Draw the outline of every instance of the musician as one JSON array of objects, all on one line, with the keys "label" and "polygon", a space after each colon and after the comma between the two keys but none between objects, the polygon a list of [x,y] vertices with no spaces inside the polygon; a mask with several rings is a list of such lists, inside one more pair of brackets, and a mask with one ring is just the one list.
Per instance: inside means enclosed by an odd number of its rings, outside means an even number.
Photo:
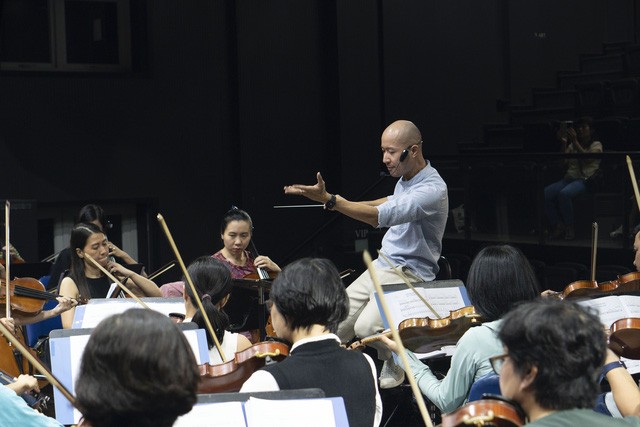
[{"label": "musician", "polygon": [[286,267],[273,282],[270,294],[270,309],[274,328],[280,337],[293,343],[289,356],[281,362],[268,365],[256,372],[244,383],[241,392],[266,391],[307,388],[321,388],[327,397],[343,397],[345,404],[349,425],[353,427],[378,426],[381,420],[382,406],[376,383],[376,368],[370,357],[360,352],[351,351],[341,347],[339,338],[335,333],[339,323],[346,318],[348,311],[348,300],[344,286],[334,265],[330,260],[305,258],[294,262]]},{"label": "musician", "polygon": [[[520,250],[510,245],[487,246],[479,252],[470,266],[466,288],[471,302],[484,321],[482,325],[471,328],[460,338],[451,360],[451,366],[446,376],[441,380],[410,351],[406,352],[417,383],[422,393],[443,412],[451,412],[466,402],[472,384],[479,379],[491,373],[492,368],[488,358],[502,353],[502,346],[497,335],[504,315],[518,302],[535,300],[539,294],[537,279],[529,262]],[[384,337],[383,341],[394,352],[398,351],[396,343]]]},{"label": "musician", "polygon": [[635,255],[633,263],[633,264],[639,272],[640,270],[640,230],[635,236],[634,243],[634,247],[633,245]]},{"label": "musician", "polygon": [[[192,280],[203,306],[205,313],[214,329],[218,340],[226,357],[232,356],[237,352],[247,349],[251,346],[251,342],[243,335],[227,331],[230,325],[229,316],[224,312],[223,308],[229,299],[233,283],[229,269],[220,261],[209,256],[199,257],[188,266],[188,273]],[[203,315],[199,309],[190,285],[186,285],[184,294],[186,314],[185,321],[192,321],[206,331],[209,349],[210,364],[219,364],[223,362],[206,325]],[[186,284],[186,278],[182,279]]]},{"label": "musician", "polygon": [[506,315],[500,329],[499,338],[504,346],[503,354],[491,358],[492,365],[500,377],[500,387],[502,395],[519,403],[530,420],[527,426],[572,426],[591,427],[612,426],[640,426],[640,418],[628,417],[621,419],[612,418],[592,410],[599,391],[598,377],[606,355],[606,338],[599,318],[590,311],[570,301],[561,301],[545,298],[538,301],[523,304]]},{"label": "musician", "polygon": [[0,417],[0,425],[4,426],[19,427],[62,427],[62,425],[54,419],[46,416],[28,406],[24,399],[19,396],[22,394],[33,390],[39,391],[37,380],[33,377],[28,375],[20,375],[14,383],[4,386],[0,386]]},{"label": "musician", "polygon": [[[325,182],[318,171],[316,185],[292,185],[283,187],[285,194],[301,195],[317,202],[324,203],[326,209],[336,211],[377,228],[389,227],[382,242],[381,253],[389,259],[393,265],[423,281],[434,280],[438,270],[437,263],[441,253],[443,236],[448,213],[448,198],[446,185],[436,170],[423,156],[422,149],[423,140],[419,130],[411,121],[399,120],[394,122],[385,129],[381,138],[382,159],[392,177],[401,178],[397,183],[393,195],[372,201],[354,202],[338,195],[327,192]],[[347,288],[350,305],[349,317],[338,328],[338,335],[344,343],[357,336],[366,337],[385,329],[376,303],[370,299],[374,289],[370,274],[366,271]],[[404,379],[404,372],[394,362],[388,349],[378,344],[372,344],[378,351],[378,358],[384,361],[380,379],[380,388],[391,388],[401,384]],[[402,283],[401,279],[382,257],[373,262],[381,284]]]},{"label": "musician", "polygon": [[608,410],[613,414],[617,411],[623,416],[633,415],[640,416],[640,389],[619,357],[611,350],[607,348],[607,355],[602,372],[600,374],[601,377],[605,377],[610,386],[614,403],[615,409],[610,406],[607,398],[604,399]]},{"label": "musician", "polygon": [[114,315],[102,321],[92,333],[82,356],[80,370],[75,387],[77,406],[84,418],[78,427],[125,427],[129,426],[146,427],[157,427],[172,426],[179,415],[189,412],[196,401],[196,390],[200,379],[196,360],[184,335],[168,317],[152,310],[140,309],[129,309],[123,313]]},{"label": "musician", "polygon": [[267,256],[258,256],[254,257],[247,249],[252,237],[253,229],[253,225],[250,215],[244,211],[234,207],[226,213],[222,220],[220,230],[220,236],[224,246],[221,250],[215,253],[213,257],[225,263],[230,268],[233,279],[238,279],[243,278],[248,275],[257,272],[257,268],[263,268],[270,271],[277,272],[281,271],[281,268]]},{"label": "musician", "polygon": [[[106,233],[111,228],[112,224],[107,221],[103,210],[100,206],[93,204],[87,204],[81,208],[75,220],[74,224],[87,223],[93,223]],[[50,281],[58,286],[62,279],[62,275],[71,268],[71,249],[68,247],[60,251],[50,271]],[[131,257],[128,253],[116,246],[113,242],[109,242],[110,255],[114,256],[121,263],[125,265],[138,265],[137,261]]]},{"label": "musician", "polygon": [[[106,297],[112,281],[84,255],[87,254],[112,274],[123,279],[120,281],[138,296],[159,297],[163,296],[154,282],[109,259],[109,243],[103,231],[93,223],[79,223],[72,229],[70,241],[71,253],[71,273],[60,282],[59,293],[72,298],[102,298]],[[70,328],[72,324],[75,310],[75,308],[62,313],[62,323],[64,328]]]}]

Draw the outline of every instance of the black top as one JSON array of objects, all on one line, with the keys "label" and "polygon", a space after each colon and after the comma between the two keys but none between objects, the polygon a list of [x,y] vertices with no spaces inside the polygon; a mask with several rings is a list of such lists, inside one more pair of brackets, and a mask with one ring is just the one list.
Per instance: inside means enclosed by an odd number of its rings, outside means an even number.
[{"label": "black top", "polygon": [[268,365],[263,368],[273,375],[281,390],[309,388],[319,388],[324,391],[326,397],[343,397],[348,419],[350,427],[369,427],[373,425],[376,409],[376,386],[371,367],[369,363],[361,352],[345,349],[333,338],[304,344],[297,347],[281,362]]}]

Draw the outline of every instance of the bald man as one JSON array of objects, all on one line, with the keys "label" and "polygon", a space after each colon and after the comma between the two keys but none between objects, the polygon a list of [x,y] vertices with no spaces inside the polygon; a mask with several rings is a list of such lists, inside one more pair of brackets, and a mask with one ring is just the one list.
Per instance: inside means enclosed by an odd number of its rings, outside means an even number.
[{"label": "bald man", "polygon": [[[377,228],[390,227],[383,238],[381,252],[385,256],[373,261],[381,284],[403,283],[401,279],[384,258],[385,257],[397,268],[424,281],[434,280],[438,270],[437,262],[441,253],[443,236],[448,213],[448,198],[446,185],[438,173],[423,156],[422,149],[423,140],[419,130],[411,121],[397,120],[387,127],[381,137],[382,160],[392,177],[400,178],[397,183],[393,195],[372,201],[354,202],[336,194],[329,194],[321,174],[317,172],[317,183],[313,185],[293,185],[284,187],[285,194],[300,195],[324,204],[326,209],[336,211]],[[366,271],[347,288],[350,305],[349,317],[339,325],[338,335],[343,342],[348,342],[356,336],[363,338],[385,329],[376,302],[372,297],[374,289],[370,274]],[[380,378],[380,388],[391,388],[401,384],[404,379],[404,371],[394,363],[389,350],[384,345],[372,344],[378,351],[378,358],[385,361]]]}]

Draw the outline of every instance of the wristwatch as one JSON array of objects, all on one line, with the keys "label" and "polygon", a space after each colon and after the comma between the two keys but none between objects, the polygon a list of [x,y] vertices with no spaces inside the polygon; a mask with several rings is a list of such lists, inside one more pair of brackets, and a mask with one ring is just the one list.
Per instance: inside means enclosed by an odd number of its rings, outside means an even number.
[{"label": "wristwatch", "polygon": [[619,368],[625,368],[626,370],[626,366],[623,361],[619,360],[617,361],[611,362],[605,365],[601,368],[601,371],[599,381],[600,382],[603,380],[607,373],[614,369]]},{"label": "wristwatch", "polygon": [[331,195],[329,200],[324,204],[324,208],[327,210],[333,210],[336,204],[336,195]]}]

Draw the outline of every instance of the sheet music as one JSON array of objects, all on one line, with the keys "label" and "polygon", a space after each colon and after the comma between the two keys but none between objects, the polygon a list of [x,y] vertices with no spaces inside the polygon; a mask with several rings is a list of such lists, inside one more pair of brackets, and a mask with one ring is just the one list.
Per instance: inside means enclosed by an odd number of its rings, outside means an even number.
[{"label": "sheet music", "polygon": [[246,427],[246,425],[242,402],[235,402],[196,404],[190,412],[178,418],[174,424],[174,427],[209,427],[213,425],[217,427]]},{"label": "sheet music", "polygon": [[245,411],[247,422],[247,427],[260,427],[267,426],[290,427],[299,427],[303,425],[306,427],[336,427],[332,402],[327,399],[302,399],[272,400],[260,399],[252,397],[245,404]]},{"label": "sheet music", "polygon": [[610,327],[612,323],[622,318],[631,317],[628,307],[630,306],[637,311],[640,307],[640,297],[634,296],[617,296],[613,295],[604,297],[579,301],[581,305],[595,309],[601,321],[606,328]]},{"label": "sheet music", "polygon": [[[411,289],[401,290],[402,291],[385,292],[385,298],[389,308],[391,316],[396,324],[400,324],[404,320],[411,318],[421,318],[428,317],[432,319],[437,319],[435,315],[418,297]],[[427,288],[417,287],[416,289],[442,318],[450,315],[450,311],[460,309],[466,305],[464,296],[467,290],[462,287],[434,288]]]},{"label": "sheet music", "polygon": [[[85,308],[80,328],[94,328],[102,320],[110,315],[119,314],[131,308],[142,308],[135,300],[126,298],[122,299],[115,299],[91,299]],[[173,312],[185,314],[185,307],[183,301],[169,301],[163,298],[146,298],[142,300],[153,310],[168,315]],[[74,319],[74,327],[76,327],[76,323]]]},{"label": "sheet music", "polygon": [[[65,384],[70,392],[75,396],[75,379],[78,378],[80,369],[82,355],[90,336],[88,335],[70,336],[70,344],[71,374],[73,380],[71,384]],[[73,418],[75,423],[79,422],[82,415],[74,406],[73,411]]]},{"label": "sheet music", "polygon": [[115,289],[119,289],[119,286],[114,282],[113,284],[112,282],[106,296],[107,299],[112,298],[113,293],[117,290]]}]

